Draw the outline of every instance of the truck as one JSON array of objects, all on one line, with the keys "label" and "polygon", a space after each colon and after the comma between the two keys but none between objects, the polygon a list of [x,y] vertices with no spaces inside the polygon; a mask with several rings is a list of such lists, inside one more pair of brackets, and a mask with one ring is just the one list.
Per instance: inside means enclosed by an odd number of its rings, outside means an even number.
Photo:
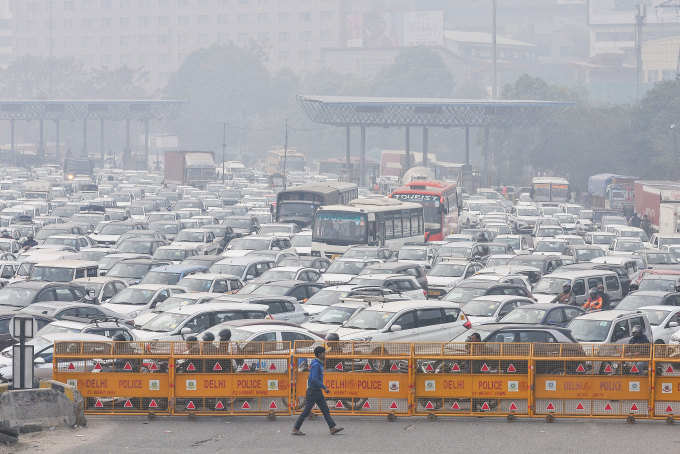
[{"label": "truck", "polygon": [[24,196],[28,199],[39,200],[43,200],[49,202],[52,200],[52,182],[48,181],[28,181],[24,183],[26,191]]},{"label": "truck", "polygon": [[635,208],[635,181],[638,177],[612,174],[600,174],[589,177],[588,190],[590,196],[591,208],[596,209],[617,210],[628,216],[632,214]]},{"label": "truck", "polygon": [[94,173],[94,161],[91,159],[68,158],[64,160],[64,180],[73,180],[78,177],[86,177],[90,178]]},{"label": "truck", "polygon": [[680,233],[680,183],[669,181],[649,181],[639,180],[635,182],[635,212],[641,217],[647,215],[650,221],[653,233],[668,234]]},{"label": "truck", "polygon": [[191,186],[199,188],[204,188],[207,183],[214,182],[216,178],[216,167],[214,157],[214,152],[208,151],[192,151],[183,150],[179,151],[165,151],[164,178],[164,182],[179,185]]}]

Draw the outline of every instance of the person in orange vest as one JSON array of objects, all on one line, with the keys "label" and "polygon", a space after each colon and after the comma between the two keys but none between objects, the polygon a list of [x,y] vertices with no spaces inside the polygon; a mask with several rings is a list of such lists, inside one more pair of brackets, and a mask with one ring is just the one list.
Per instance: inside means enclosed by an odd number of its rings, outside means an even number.
[{"label": "person in orange vest", "polygon": [[589,298],[587,302],[581,307],[588,311],[602,310],[602,299],[598,292],[596,287],[594,287],[589,290]]}]

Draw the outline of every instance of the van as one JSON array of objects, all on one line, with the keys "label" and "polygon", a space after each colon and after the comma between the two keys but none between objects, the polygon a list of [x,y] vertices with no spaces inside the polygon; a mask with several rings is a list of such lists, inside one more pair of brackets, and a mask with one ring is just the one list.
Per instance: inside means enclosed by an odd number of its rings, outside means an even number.
[{"label": "van", "polygon": [[641,326],[650,342],[654,342],[650,323],[645,314],[639,311],[611,310],[607,311],[593,312],[576,317],[569,324],[567,328],[571,330],[573,337],[580,342],[585,343],[594,343],[611,344],[615,343],[624,344],[628,344],[632,336],[632,330],[637,325]]},{"label": "van", "polygon": [[28,279],[30,281],[55,282],[70,282],[76,279],[88,277],[98,277],[98,262],[79,260],[53,260],[39,263],[34,266]]},{"label": "van", "polygon": [[597,269],[586,269],[588,270],[557,271],[549,275],[542,277],[540,281],[533,287],[532,292],[537,299],[537,303],[552,303],[562,290],[563,285],[567,283],[571,285],[578,305],[582,305],[588,300],[590,288],[596,287],[601,284],[605,286],[605,291],[609,296],[612,307],[616,301],[622,300],[622,285],[616,272],[607,270]]}]

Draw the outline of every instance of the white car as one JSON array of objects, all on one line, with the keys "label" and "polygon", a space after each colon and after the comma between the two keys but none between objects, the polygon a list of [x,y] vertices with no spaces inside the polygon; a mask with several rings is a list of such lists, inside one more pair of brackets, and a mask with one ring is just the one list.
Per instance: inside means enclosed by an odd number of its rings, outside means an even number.
[{"label": "white car", "polygon": [[366,266],[381,263],[381,261],[377,259],[345,258],[339,258],[333,261],[323,274],[324,281],[329,285],[339,285],[348,283],[353,278],[359,274]]},{"label": "white car", "polygon": [[475,326],[486,323],[493,323],[498,321],[504,316],[517,307],[525,305],[534,304],[533,300],[529,298],[517,296],[499,295],[488,295],[479,297],[473,299],[461,307],[474,327]]},{"label": "white car", "polygon": [[310,231],[303,231],[296,234],[291,238],[291,242],[294,249],[296,253],[300,256],[311,256],[312,232]]},{"label": "white car", "polygon": [[442,301],[413,300],[411,301],[397,301],[382,305],[375,304],[363,310],[332,332],[337,333],[341,340],[372,342],[448,342],[470,328],[471,324],[461,309],[455,304]]},{"label": "white car", "polygon": [[426,291],[422,289],[415,276],[398,274],[367,274],[354,277],[348,283],[349,285],[360,286],[385,288],[394,292],[413,299],[420,299],[428,297]]},{"label": "white car", "polygon": [[349,302],[342,302],[326,307],[320,312],[312,317],[306,322],[301,324],[300,326],[320,336],[324,337],[329,332],[334,330],[356,314],[367,307],[369,307],[369,303],[348,301]]},{"label": "white car", "polygon": [[156,305],[164,301],[171,296],[180,293],[184,293],[188,290],[183,287],[160,284],[143,284],[129,287],[120,292],[101,307],[126,315],[132,318],[136,317],[142,312],[156,307]]},{"label": "white car", "polygon": [[476,262],[472,262],[466,259],[460,258],[446,258],[449,260],[444,260],[436,264],[428,273],[426,277],[428,285],[428,298],[440,298],[447,293],[452,288],[464,280],[472,276],[483,268],[483,264]]},{"label": "white car", "polygon": [[219,241],[217,241],[214,234],[211,230],[203,229],[184,229],[178,233],[172,243],[172,245],[190,247],[196,249],[200,254],[209,255],[216,255],[219,248]]},{"label": "white car", "polygon": [[644,306],[637,310],[646,315],[651,327],[655,344],[670,344],[672,336],[679,331],[680,317],[680,307],[668,306]]}]

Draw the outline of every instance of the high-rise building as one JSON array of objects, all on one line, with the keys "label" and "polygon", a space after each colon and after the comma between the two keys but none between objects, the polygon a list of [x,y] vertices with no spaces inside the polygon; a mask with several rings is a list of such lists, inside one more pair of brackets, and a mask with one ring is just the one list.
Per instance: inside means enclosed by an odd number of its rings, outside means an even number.
[{"label": "high-rise building", "polygon": [[11,0],[0,0],[0,66],[5,67],[11,62],[12,56],[12,15],[10,11]]}]

